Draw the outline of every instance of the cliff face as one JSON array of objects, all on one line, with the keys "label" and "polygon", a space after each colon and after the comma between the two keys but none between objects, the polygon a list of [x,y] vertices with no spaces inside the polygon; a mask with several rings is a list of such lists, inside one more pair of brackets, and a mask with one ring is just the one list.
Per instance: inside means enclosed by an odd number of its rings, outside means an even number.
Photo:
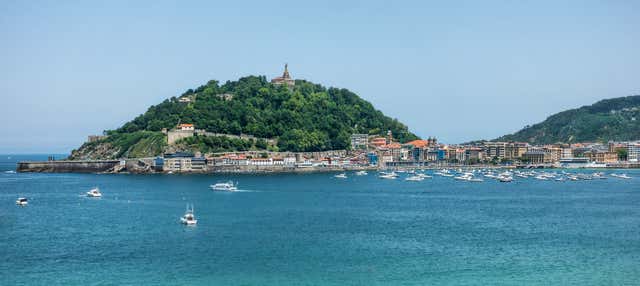
[{"label": "cliff face", "polygon": [[69,160],[93,160],[112,159],[116,158],[116,154],[120,153],[120,148],[114,147],[111,143],[105,142],[98,142],[94,143],[87,143],[83,145],[78,149],[72,151],[69,157]]},{"label": "cliff face", "polygon": [[117,133],[110,135],[103,139],[97,141],[85,143],[79,148],[71,152],[69,160],[97,160],[127,158],[133,158],[154,157],[162,154],[167,146],[166,140],[166,136],[160,132],[156,132],[140,131],[141,132],[123,133]]}]

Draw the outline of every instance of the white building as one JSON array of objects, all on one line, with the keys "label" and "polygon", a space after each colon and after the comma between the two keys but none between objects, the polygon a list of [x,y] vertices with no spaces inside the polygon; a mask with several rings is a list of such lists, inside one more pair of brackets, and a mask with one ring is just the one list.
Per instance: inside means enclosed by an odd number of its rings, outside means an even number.
[{"label": "white building", "polygon": [[284,160],[284,165],[289,166],[295,166],[296,162],[296,158],[291,156],[292,157],[285,157]]},{"label": "white building", "polygon": [[354,150],[365,149],[367,148],[368,140],[368,135],[366,134],[352,134],[351,137],[351,149]]},{"label": "white building", "polygon": [[629,142],[627,146],[628,154],[628,161],[632,162],[636,162],[640,161],[640,141],[635,141],[637,142]]},{"label": "white building", "polygon": [[191,169],[191,158],[187,157],[179,157],[175,158],[166,158],[164,161],[164,165],[163,167],[165,171],[190,171]]},{"label": "white building", "polygon": [[250,165],[257,166],[272,166],[273,164],[273,159],[271,158],[254,158],[250,160]]},{"label": "white building", "polygon": [[195,129],[194,125],[192,124],[180,124],[179,126],[178,124],[178,129],[182,131],[194,131]]}]

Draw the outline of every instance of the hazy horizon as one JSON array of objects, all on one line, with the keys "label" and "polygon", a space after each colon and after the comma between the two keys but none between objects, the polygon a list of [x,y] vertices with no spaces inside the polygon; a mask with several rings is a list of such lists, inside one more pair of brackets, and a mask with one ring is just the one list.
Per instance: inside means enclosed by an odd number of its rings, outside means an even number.
[{"label": "hazy horizon", "polygon": [[284,63],[288,63],[292,77],[351,90],[388,115],[408,125],[411,131],[422,137],[434,136],[446,143],[495,138],[543,120],[556,112],[591,104],[603,99],[640,94],[638,83],[640,56],[636,51],[640,40],[640,2],[539,1],[534,3],[506,2],[407,3],[353,2],[302,3],[298,2],[241,2],[214,4],[203,2],[157,2],[135,3],[112,1],[106,3],[9,1],[0,3],[0,35],[6,42],[0,46],[0,119],[6,126],[0,140],[0,154],[27,154],[68,153],[82,144],[87,136],[118,127],[142,113],[150,106],[214,79],[223,82],[250,75],[280,76]]}]

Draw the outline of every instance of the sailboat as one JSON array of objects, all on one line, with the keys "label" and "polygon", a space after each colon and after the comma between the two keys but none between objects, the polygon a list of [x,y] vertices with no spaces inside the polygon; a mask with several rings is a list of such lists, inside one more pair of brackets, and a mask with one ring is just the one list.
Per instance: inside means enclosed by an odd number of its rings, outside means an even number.
[{"label": "sailboat", "polygon": [[187,225],[195,225],[197,224],[197,220],[195,217],[194,212],[194,208],[192,204],[190,208],[188,204],[187,205],[186,210],[184,215],[180,218],[181,223]]}]

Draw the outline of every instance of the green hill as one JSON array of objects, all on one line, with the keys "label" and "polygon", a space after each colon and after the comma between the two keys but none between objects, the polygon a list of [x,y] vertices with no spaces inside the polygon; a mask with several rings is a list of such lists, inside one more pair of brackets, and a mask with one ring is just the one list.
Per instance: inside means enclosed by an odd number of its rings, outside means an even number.
[{"label": "green hill", "polygon": [[[267,81],[264,76],[248,76],[235,81],[229,81],[221,85],[214,79],[194,90],[189,89],[179,97],[173,97],[149,108],[145,113],[126,123],[120,129],[107,131],[108,137],[97,142],[87,143],[72,153],[71,159],[146,156],[155,156],[167,146],[160,146],[157,137],[163,135],[160,131],[164,128],[170,129],[181,123],[192,123],[199,129],[204,129],[210,132],[230,134],[249,134],[261,138],[277,138],[278,146],[269,146],[272,150],[287,151],[318,151],[349,148],[351,133],[386,134],[387,130],[391,130],[395,138],[402,142],[418,138],[406,126],[395,119],[389,118],[371,104],[347,89],[329,88],[302,80],[296,80],[294,87],[289,88],[285,85],[275,85]],[[182,146],[189,145],[191,150],[198,146],[209,151],[227,151],[254,149],[262,149],[266,147],[263,142],[238,142],[239,140],[206,140],[197,138],[178,142]],[[146,146],[151,143],[157,145],[153,147]]]},{"label": "green hill", "polygon": [[602,100],[592,105],[582,107],[561,112],[548,117],[545,121],[531,126],[527,126],[516,133],[499,137],[494,141],[515,141],[528,142],[534,144],[547,144],[559,142],[569,143],[578,142],[606,142],[610,140],[619,141],[640,139],[640,95]]}]

